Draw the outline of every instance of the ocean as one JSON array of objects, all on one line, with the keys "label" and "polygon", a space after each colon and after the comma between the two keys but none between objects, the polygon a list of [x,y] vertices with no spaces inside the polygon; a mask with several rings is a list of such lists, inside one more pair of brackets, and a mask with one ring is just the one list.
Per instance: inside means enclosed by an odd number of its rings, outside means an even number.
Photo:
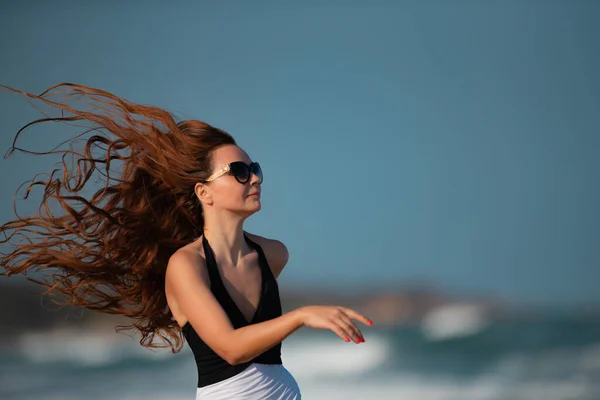
[{"label": "ocean", "polygon": [[[284,342],[282,352],[284,364],[297,379],[304,399],[338,399],[501,400],[524,399],[565,400],[569,399],[600,400],[600,322],[599,318],[550,315],[487,321],[476,325],[460,324],[465,329],[439,330],[434,335],[431,326],[376,327],[364,328],[366,343],[358,344],[343,342],[331,332],[303,328]],[[178,355],[166,350],[151,351],[140,346],[137,341],[122,334],[64,330],[52,332],[24,334],[13,343],[3,343],[0,352],[0,400],[84,400],[114,399],[131,400],[190,400],[195,398],[196,372],[192,354],[186,346]]]}]

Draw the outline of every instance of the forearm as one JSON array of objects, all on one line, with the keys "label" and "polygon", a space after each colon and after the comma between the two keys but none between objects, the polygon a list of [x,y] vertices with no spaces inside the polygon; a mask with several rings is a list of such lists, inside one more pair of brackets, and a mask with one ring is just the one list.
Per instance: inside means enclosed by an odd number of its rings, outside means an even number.
[{"label": "forearm", "polygon": [[301,311],[302,310],[298,309],[271,320],[237,329],[231,333],[231,347],[229,352],[231,355],[231,363],[236,364],[249,361],[281,342],[288,336],[303,326]]}]

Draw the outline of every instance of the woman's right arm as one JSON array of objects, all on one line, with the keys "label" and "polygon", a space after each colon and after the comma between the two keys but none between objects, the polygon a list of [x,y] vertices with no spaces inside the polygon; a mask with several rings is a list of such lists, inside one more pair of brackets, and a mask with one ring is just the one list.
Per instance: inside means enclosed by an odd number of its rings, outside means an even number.
[{"label": "woman's right arm", "polygon": [[358,343],[365,341],[362,334],[352,321],[353,318],[369,325],[370,321],[358,313],[343,307],[325,306],[303,307],[287,313],[277,318],[264,322],[234,329],[227,315],[211,292],[205,261],[201,256],[185,251],[178,251],[170,259],[166,275],[166,284],[170,293],[174,296],[178,306],[202,340],[222,358],[233,365],[249,361],[281,342],[288,336],[303,326],[331,330],[347,342],[351,339]]}]

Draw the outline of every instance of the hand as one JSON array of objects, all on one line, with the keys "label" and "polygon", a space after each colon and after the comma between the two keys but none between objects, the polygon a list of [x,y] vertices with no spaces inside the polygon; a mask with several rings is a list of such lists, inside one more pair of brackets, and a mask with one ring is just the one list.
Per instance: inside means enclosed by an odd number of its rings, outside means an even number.
[{"label": "hand", "polygon": [[352,320],[357,320],[366,325],[372,325],[372,322],[364,316],[353,310],[344,307],[336,306],[309,306],[298,309],[299,314],[303,325],[306,326],[319,329],[328,329],[336,333],[339,337],[348,342],[352,339],[355,343],[360,343],[365,341],[361,332],[356,326]]}]

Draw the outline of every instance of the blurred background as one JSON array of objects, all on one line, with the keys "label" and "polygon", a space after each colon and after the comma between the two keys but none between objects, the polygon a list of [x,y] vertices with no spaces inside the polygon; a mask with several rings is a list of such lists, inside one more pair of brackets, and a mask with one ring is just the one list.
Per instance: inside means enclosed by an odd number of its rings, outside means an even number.
[{"label": "blurred background", "polygon": [[[285,310],[308,304],[343,304],[364,311],[376,324],[364,330],[366,344],[347,344],[329,332],[302,329],[283,343],[283,359],[307,399],[600,399],[600,187],[598,178],[600,170],[600,1],[402,1],[208,2],[109,2],[54,1],[0,2],[0,83],[36,94],[59,82],[72,82],[103,89],[135,102],[163,107],[181,118],[199,119],[230,132],[264,169],[263,210],[248,221],[248,231],[284,241],[292,256],[279,281]],[[113,331],[121,320],[81,310],[58,309],[22,278],[0,279],[0,398],[4,400],[193,399],[196,391],[196,366],[187,346],[179,354],[145,349],[133,338]],[[59,160],[17,153],[1,161],[0,222],[13,218],[13,197],[19,185]],[[41,115],[24,97],[0,91],[0,149],[8,150],[18,129]],[[21,148],[47,151],[73,132],[58,126],[32,129],[21,138]],[[37,210],[36,196],[16,204],[21,215]]]}]

